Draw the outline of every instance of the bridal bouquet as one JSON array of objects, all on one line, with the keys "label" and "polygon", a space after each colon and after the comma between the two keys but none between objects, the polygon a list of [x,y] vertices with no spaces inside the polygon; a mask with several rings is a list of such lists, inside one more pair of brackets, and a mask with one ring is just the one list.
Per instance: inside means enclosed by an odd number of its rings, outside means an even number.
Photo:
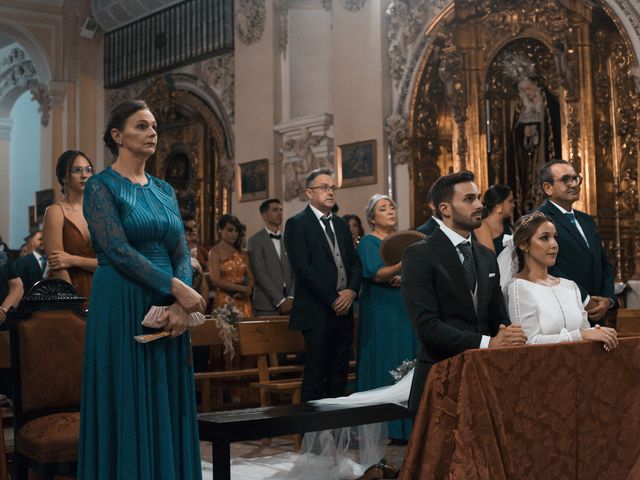
[{"label": "bridal bouquet", "polygon": [[233,342],[238,340],[238,331],[237,327],[241,314],[239,310],[231,303],[227,303],[222,306],[215,308],[212,312],[212,318],[216,323],[216,325],[220,331],[220,335],[223,341],[224,347],[224,354],[229,354],[231,359],[234,357],[235,353]]}]

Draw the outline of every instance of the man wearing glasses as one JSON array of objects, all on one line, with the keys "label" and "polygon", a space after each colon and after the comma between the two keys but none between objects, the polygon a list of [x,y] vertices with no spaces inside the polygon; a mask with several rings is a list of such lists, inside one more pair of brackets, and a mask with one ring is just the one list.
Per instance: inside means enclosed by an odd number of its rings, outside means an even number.
[{"label": "man wearing glasses", "polygon": [[305,193],[309,203],[305,209],[287,221],[284,236],[285,246],[294,275],[295,296],[290,317],[289,329],[302,331],[305,341],[305,366],[302,387],[302,401],[345,395],[349,361],[353,337],[353,304],[361,283],[361,266],[355,250],[347,222],[331,213],[336,201],[337,188],[332,170],[327,168],[313,170],[306,178]]},{"label": "man wearing glasses", "polygon": [[556,224],[559,249],[556,264],[548,270],[552,275],[572,280],[579,286],[584,304],[592,325],[601,321],[608,310],[614,307],[616,300],[614,292],[614,273],[613,268],[606,255],[595,223],[592,217],[585,213],[573,209],[572,205],[579,199],[582,177],[576,173],[574,167],[566,160],[553,160],[543,165],[539,172],[539,182],[547,199],[539,209]]}]

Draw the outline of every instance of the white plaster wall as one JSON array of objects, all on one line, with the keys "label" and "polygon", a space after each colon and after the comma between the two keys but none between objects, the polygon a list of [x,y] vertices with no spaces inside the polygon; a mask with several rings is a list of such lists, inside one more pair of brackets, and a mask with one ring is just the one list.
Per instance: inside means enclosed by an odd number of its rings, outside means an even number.
[{"label": "white plaster wall", "polygon": [[[339,145],[372,139],[376,141],[377,151],[377,184],[340,189],[338,196],[340,215],[355,213],[364,221],[364,209],[369,198],[375,193],[387,193],[388,189],[386,157],[387,153],[383,122],[389,107],[387,99],[385,79],[388,75],[384,62],[386,54],[384,25],[384,13],[388,2],[383,0],[368,0],[362,10],[355,12],[348,12],[342,7],[340,2],[333,2],[332,56],[333,62],[332,82],[333,86],[334,140],[337,149]],[[400,224],[401,229],[409,226]]]},{"label": "white plaster wall", "polygon": [[[280,68],[277,33],[274,32],[273,19],[273,9],[271,2],[267,2],[267,12],[265,30],[259,42],[246,46],[236,35],[235,44],[235,123],[234,127],[235,137],[235,165],[267,157],[270,166],[269,181],[269,196],[277,196],[281,194],[275,190],[274,171],[274,161],[276,149],[273,125],[277,123],[281,116],[279,87],[280,83]],[[232,196],[232,213],[247,225],[248,235],[253,234],[261,224],[258,208],[261,201],[239,202],[237,187]],[[236,11],[239,9],[236,1]]]},{"label": "white plaster wall", "polygon": [[289,57],[290,79],[290,118],[296,118],[324,113],[332,112],[331,81],[332,66],[331,61],[331,13],[321,8],[313,9],[299,9],[291,8],[289,12],[288,22],[289,48],[287,53]]},{"label": "white plaster wall", "polygon": [[31,101],[29,92],[25,92],[17,99],[11,114],[12,125],[10,145],[10,231],[6,240],[10,248],[18,249],[29,230],[28,211],[28,206],[34,205],[35,191],[40,190],[40,130],[32,127],[39,124],[39,115],[36,102]]}]

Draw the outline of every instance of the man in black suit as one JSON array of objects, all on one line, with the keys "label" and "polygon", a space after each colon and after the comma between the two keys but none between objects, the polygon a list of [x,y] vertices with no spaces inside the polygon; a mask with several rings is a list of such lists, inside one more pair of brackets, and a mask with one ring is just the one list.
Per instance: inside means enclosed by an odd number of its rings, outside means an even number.
[{"label": "man in black suit", "polygon": [[402,292],[409,314],[421,343],[421,348],[416,366],[408,405],[410,409],[417,411],[429,370],[433,364],[469,349],[525,344],[526,338],[520,326],[510,324],[500,285],[499,271],[495,254],[471,238],[471,232],[481,224],[483,208],[473,174],[469,172],[459,172],[440,177],[433,185],[432,196],[437,216],[444,224],[429,237],[408,247],[403,255],[402,266]]},{"label": "man in black suit", "polygon": [[30,246],[32,250],[30,254],[18,258],[15,262],[14,267],[16,272],[22,280],[25,295],[27,295],[34,284],[43,279],[45,273],[47,269],[47,261],[43,241],[43,235],[41,231],[37,231],[27,238],[27,242]]},{"label": "man in black suit", "polygon": [[441,226],[442,222],[435,214],[435,208],[433,203],[432,194],[432,189],[430,189],[427,196],[427,203],[431,210],[432,214],[430,218],[424,223],[416,228],[416,230],[426,235],[427,237],[432,235],[435,230]]},{"label": "man in black suit", "polygon": [[582,180],[570,163],[564,160],[552,160],[541,167],[539,174],[539,182],[547,199],[539,209],[555,223],[557,230],[558,254],[555,265],[549,269],[549,273],[557,277],[566,278],[575,282],[580,289],[585,307],[592,325],[602,320],[607,311],[615,306],[616,300],[614,290],[614,270],[605,253],[595,222],[591,216],[573,208],[573,203],[579,199]]},{"label": "man in black suit", "polygon": [[310,203],[304,210],[287,221],[284,235],[285,245],[294,274],[295,294],[290,318],[289,329],[302,331],[305,339],[305,354],[306,360],[302,388],[302,400],[307,401],[320,398],[341,396],[345,394],[350,354],[353,337],[353,314],[352,307],[361,283],[361,266],[355,250],[347,222],[330,212],[336,201],[336,184],[332,169],[320,168],[307,175],[305,193]]}]

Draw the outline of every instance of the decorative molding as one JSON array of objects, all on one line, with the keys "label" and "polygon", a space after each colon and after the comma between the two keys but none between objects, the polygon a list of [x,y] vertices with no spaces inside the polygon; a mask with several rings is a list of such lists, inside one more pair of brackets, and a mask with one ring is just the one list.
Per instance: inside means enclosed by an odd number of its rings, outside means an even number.
[{"label": "decorative molding", "polygon": [[443,9],[451,2],[444,0],[394,0],[388,7],[385,13],[388,22],[387,37],[389,42],[388,53],[390,61],[390,73],[396,88],[409,68],[409,60],[424,30]]},{"label": "decorative molding", "polygon": [[284,189],[284,196],[286,202],[297,198],[304,201],[304,182],[307,174],[314,169],[324,167],[334,168],[334,147],[331,129],[333,122],[333,116],[327,113],[301,118],[288,121],[275,126],[273,130],[282,135],[282,147],[280,151],[283,159]]},{"label": "decorative molding", "polygon": [[264,31],[266,19],[266,13],[265,0],[239,0],[238,8],[236,14],[236,30],[240,41],[246,45],[250,45],[258,42],[261,38]]},{"label": "decorative molding", "polygon": [[0,65],[0,101],[14,89],[31,92],[31,99],[39,103],[38,110],[40,114],[42,126],[48,126],[52,101],[48,86],[40,81],[35,66],[22,48],[17,47],[10,50],[9,56],[3,59]]},{"label": "decorative molding", "polygon": [[31,93],[31,100],[35,101],[39,104],[38,111],[40,114],[42,126],[47,127],[49,123],[51,109],[53,102],[47,86],[48,85],[38,82],[31,85],[29,89]]},{"label": "decorative molding", "polygon": [[[235,79],[234,58],[233,54],[229,54],[219,56],[200,62],[193,64],[193,73],[198,79],[198,85],[202,87],[209,86],[217,95],[225,109],[231,123],[234,123],[234,101]],[[184,70],[188,70],[187,66]]]},{"label": "decorative molding", "polygon": [[407,164],[410,158],[410,148],[408,139],[407,124],[407,117],[396,112],[385,119],[385,129],[393,155],[393,164]]},{"label": "decorative molding", "polygon": [[[194,85],[201,91],[210,91],[223,108],[224,112],[230,123],[234,123],[234,96],[235,82],[234,55],[230,53],[211,58],[170,71],[166,75],[183,74],[193,78]],[[147,89],[153,81],[162,76],[155,76],[118,89],[107,90],[107,111],[120,102],[127,99],[138,98],[141,92]]]},{"label": "decorative molding", "polygon": [[278,29],[279,33],[279,47],[281,55],[285,58],[288,44],[288,22],[289,4],[289,0],[274,0],[274,4],[275,10],[278,14],[279,25]]},{"label": "decorative molding", "polygon": [[342,4],[345,10],[346,10],[350,12],[356,12],[363,8],[366,2],[366,0],[342,0]]},{"label": "decorative molding", "polygon": [[10,140],[12,126],[13,122],[12,122],[11,118],[0,118],[0,140]]}]

